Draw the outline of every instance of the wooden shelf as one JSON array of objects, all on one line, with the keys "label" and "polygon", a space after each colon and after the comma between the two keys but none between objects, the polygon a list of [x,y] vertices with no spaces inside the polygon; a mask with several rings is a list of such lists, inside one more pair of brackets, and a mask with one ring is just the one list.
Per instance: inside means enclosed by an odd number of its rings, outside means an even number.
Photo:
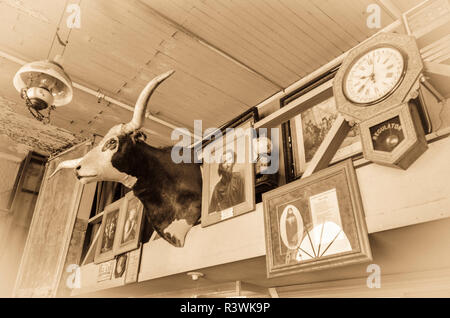
[{"label": "wooden shelf", "polygon": [[[253,211],[211,226],[203,228],[199,225],[191,229],[186,239],[185,248],[175,248],[161,238],[144,244],[140,272],[136,286],[166,286],[175,279],[177,285],[188,284],[190,279],[185,273],[191,271],[214,271],[214,275],[207,274],[211,284],[220,279],[231,281],[241,280],[245,278],[258,280],[270,285],[270,280],[265,280],[265,245],[263,204],[259,203]],[[369,234],[450,217],[450,187],[448,187],[448,175],[450,175],[450,138],[446,137],[429,144],[429,148],[407,171],[373,164],[367,164],[356,169]],[[88,264],[81,267],[82,288],[73,290],[72,295],[81,295],[120,286],[124,283],[120,280],[97,283],[98,265]],[[417,186],[417,180],[421,181],[421,186]],[[120,288],[132,288],[128,285]]]}]

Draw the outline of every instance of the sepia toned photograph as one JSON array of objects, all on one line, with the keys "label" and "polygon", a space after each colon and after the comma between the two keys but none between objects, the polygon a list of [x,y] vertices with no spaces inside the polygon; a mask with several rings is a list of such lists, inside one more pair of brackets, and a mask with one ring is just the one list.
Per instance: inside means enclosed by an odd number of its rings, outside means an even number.
[{"label": "sepia toned photograph", "polygon": [[97,244],[94,262],[99,263],[107,261],[113,259],[115,254],[115,246],[117,245],[118,229],[118,223],[122,205],[123,201],[122,199],[111,204],[106,207],[103,213],[102,222],[99,231],[100,236],[99,236]]},{"label": "sepia toned photograph", "polygon": [[217,141],[208,145],[204,151],[204,161],[203,168],[204,172],[203,187],[202,226],[207,226],[224,220],[254,210],[254,167],[251,159],[249,150],[251,146],[247,129],[251,127],[251,123],[248,122],[239,127],[243,129],[240,133],[233,134],[233,139],[226,135],[220,141],[220,147],[217,147]]},{"label": "sepia toned photograph", "polygon": [[[0,302],[6,312],[33,306],[14,306],[13,298],[36,299],[68,299],[79,302],[86,300],[104,316],[144,305],[148,316],[161,309],[168,317],[189,313],[214,317],[230,313],[254,313],[280,315],[279,308],[304,315],[309,307],[334,315],[346,303],[368,298],[365,309],[384,307],[385,298],[412,299],[414,306],[394,306],[402,309],[421,306],[419,298],[450,298],[450,9],[449,0],[0,0]],[[104,305],[102,298],[147,299],[139,304]],[[276,298],[289,298],[280,307]],[[64,317],[64,311],[50,310]]]},{"label": "sepia toned photograph", "polygon": [[118,242],[114,254],[117,255],[122,254],[131,250],[135,249],[139,246],[143,222],[143,207],[141,203],[137,197],[131,192],[126,194],[122,210],[121,210],[118,222]]},{"label": "sepia toned photograph", "polygon": [[121,278],[124,274],[126,269],[127,263],[127,254],[122,254],[116,258],[116,260],[114,272],[114,278]]}]

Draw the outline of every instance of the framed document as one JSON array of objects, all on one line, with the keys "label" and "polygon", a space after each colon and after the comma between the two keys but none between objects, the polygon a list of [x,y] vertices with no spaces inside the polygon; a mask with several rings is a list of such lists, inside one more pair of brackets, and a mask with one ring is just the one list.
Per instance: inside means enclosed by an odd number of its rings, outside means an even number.
[{"label": "framed document", "polygon": [[127,254],[127,262],[125,276],[125,284],[127,284],[134,283],[138,281],[138,276],[140,268],[140,264],[142,251],[142,244],[140,244],[138,248],[128,253]]},{"label": "framed document", "polygon": [[98,268],[99,268],[98,276],[97,278],[97,282],[99,282],[107,280],[111,280],[115,262],[114,260],[110,260],[112,261],[105,262],[100,264]]},{"label": "framed document", "polygon": [[351,160],[346,161],[318,172],[309,177],[295,181],[272,191],[263,194],[265,225],[267,274],[268,278],[328,268],[369,261],[372,259],[368,237],[356,175]]}]

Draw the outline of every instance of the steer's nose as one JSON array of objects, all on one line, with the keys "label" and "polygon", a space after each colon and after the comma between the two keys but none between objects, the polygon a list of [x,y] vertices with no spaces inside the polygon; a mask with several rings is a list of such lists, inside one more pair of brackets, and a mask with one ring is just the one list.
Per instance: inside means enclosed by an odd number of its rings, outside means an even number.
[{"label": "steer's nose", "polygon": [[78,171],[81,167],[81,165],[78,165],[75,169]]}]

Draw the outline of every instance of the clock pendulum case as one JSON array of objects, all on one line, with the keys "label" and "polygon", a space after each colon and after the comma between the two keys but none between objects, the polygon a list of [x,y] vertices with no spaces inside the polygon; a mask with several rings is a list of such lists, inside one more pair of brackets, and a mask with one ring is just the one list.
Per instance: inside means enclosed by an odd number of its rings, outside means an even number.
[{"label": "clock pendulum case", "polygon": [[406,169],[428,148],[422,124],[415,104],[411,101],[402,104],[386,112],[360,123],[360,127],[363,150],[365,158],[379,164]]},{"label": "clock pendulum case", "polygon": [[335,78],[333,85],[333,90],[338,111],[349,121],[358,123],[361,133],[364,157],[376,163],[407,169],[427,148],[424,131],[417,106],[413,99],[417,97],[423,68],[423,63],[414,38],[410,36],[392,33],[380,33],[352,50],[345,58]]}]

